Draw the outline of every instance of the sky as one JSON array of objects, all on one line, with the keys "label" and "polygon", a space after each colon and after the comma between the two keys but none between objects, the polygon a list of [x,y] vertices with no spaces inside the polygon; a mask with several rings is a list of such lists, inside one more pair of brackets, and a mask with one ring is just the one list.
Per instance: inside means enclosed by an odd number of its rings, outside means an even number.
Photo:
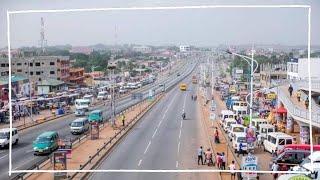
[{"label": "sky", "polygon": [[[45,35],[48,45],[59,45],[70,44],[74,46],[83,46],[101,43],[110,45],[127,43],[151,45],[163,45],[167,44],[205,46],[213,46],[221,44],[230,44],[234,45],[245,44],[271,44],[294,45],[307,45],[308,9],[290,8],[250,8],[223,8],[218,9],[191,9],[169,10],[147,10],[125,11],[83,12],[47,13],[16,14],[10,15],[11,45],[14,49],[23,46],[40,46],[40,18],[43,17],[45,21]],[[7,29],[6,12],[16,10],[56,9],[118,7],[184,6],[199,5],[281,5],[303,4],[312,6],[311,20],[312,24],[311,33],[311,45],[320,45],[320,1],[314,0],[199,0],[110,0],[106,1],[98,0],[52,0],[48,1],[38,0],[0,0],[0,47],[7,47]]]}]

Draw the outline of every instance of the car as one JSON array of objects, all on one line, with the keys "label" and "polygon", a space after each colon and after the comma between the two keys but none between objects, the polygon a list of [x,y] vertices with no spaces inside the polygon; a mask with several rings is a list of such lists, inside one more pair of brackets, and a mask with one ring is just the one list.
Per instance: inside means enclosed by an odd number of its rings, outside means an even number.
[{"label": "car", "polygon": [[180,76],[180,73],[178,73],[177,76]]},{"label": "car", "polygon": [[89,122],[88,118],[79,118],[75,120],[71,123],[70,124],[70,128],[71,134],[80,134],[86,132],[88,132],[90,127],[89,126],[90,123]]},{"label": "car", "polygon": [[[2,128],[4,129],[0,129],[0,147],[7,147],[5,148],[9,147],[10,132],[10,128]],[[18,129],[16,128],[12,128],[12,142],[13,144],[17,144],[19,140],[18,131]]]},{"label": "car", "polygon": [[120,94],[124,94],[128,92],[128,90],[124,88],[120,89],[119,92]]},{"label": "car", "polygon": [[45,154],[50,154],[59,147],[58,146],[59,137],[58,133],[54,131],[49,131],[51,132],[45,132],[41,134],[37,137],[35,141],[33,141],[33,147],[34,155]]},{"label": "car", "polygon": [[165,85],[161,83],[160,82],[159,87],[163,87]]}]

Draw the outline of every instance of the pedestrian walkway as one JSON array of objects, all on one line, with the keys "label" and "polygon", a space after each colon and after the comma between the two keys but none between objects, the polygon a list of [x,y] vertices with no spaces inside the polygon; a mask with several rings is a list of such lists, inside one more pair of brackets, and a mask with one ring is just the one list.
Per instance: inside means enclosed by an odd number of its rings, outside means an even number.
[{"label": "pedestrian walkway", "polygon": [[296,92],[294,90],[291,97],[290,96],[290,92],[289,94],[288,87],[286,86],[280,86],[281,89],[292,103],[299,108],[304,109],[306,109],[305,102],[302,100],[299,102],[297,98]]}]

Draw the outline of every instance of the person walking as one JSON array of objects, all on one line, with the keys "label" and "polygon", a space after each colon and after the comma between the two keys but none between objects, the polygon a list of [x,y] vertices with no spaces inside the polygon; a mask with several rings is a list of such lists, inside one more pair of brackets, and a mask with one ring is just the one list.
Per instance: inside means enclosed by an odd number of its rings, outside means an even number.
[{"label": "person walking", "polygon": [[258,143],[258,147],[259,149],[262,145],[262,139],[261,134],[258,134],[257,137]]},{"label": "person walking", "polygon": [[290,93],[290,97],[292,97],[293,88],[291,84],[288,89],[289,93]]},{"label": "person walking", "polygon": [[[274,163],[271,168],[273,172],[274,171],[278,171],[279,168],[277,163]],[[273,173],[273,180],[277,180],[278,176],[278,173]]]},{"label": "person walking", "polygon": [[210,166],[211,162],[213,165],[212,155],[212,151],[211,153],[210,148],[208,148],[205,154],[205,160],[204,165],[208,160],[208,164],[206,165]]},{"label": "person walking", "polygon": [[198,165],[200,165],[199,163],[201,160],[201,164],[204,165],[203,160],[203,150],[202,145],[198,150],[197,154],[198,152]]},{"label": "person walking", "polygon": [[231,179],[234,179],[235,180],[235,173],[236,175],[235,170],[235,161],[231,161],[233,162],[229,165],[229,168],[231,172]]},{"label": "person walking", "polygon": [[219,169],[221,169],[221,166],[222,162],[220,153],[217,153],[216,160],[218,168]]},{"label": "person walking", "polygon": [[124,127],[125,125],[125,117],[124,113],[122,113],[121,118],[121,120]]},{"label": "person walking", "polygon": [[221,156],[222,162],[221,169],[224,170],[225,170],[226,163],[226,159],[225,154],[223,151]]},{"label": "person walking", "polygon": [[301,96],[301,90],[299,89],[296,94],[297,95],[297,99],[299,103],[300,102]]},{"label": "person walking", "polygon": [[242,142],[240,142],[239,147],[238,153],[237,156],[238,158],[241,153],[244,157],[245,155],[243,150],[243,146]]},{"label": "person walking", "polygon": [[192,94],[191,96],[191,100],[193,101],[194,100],[194,96]]},{"label": "person walking", "polygon": [[309,97],[307,97],[305,101],[305,104],[307,110],[309,106]]},{"label": "person walking", "polygon": [[[242,180],[243,179],[242,176],[241,172],[237,172],[237,178],[238,180]],[[238,169],[241,170],[241,168]]]}]

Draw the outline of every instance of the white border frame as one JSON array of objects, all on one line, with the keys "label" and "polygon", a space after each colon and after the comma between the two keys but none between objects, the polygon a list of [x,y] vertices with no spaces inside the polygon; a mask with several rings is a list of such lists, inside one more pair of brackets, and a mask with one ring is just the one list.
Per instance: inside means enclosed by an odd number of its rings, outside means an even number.
[{"label": "white border frame", "polygon": [[[310,59],[311,37],[311,5],[209,5],[207,6],[173,6],[151,7],[137,7],[115,8],[99,8],[77,9],[71,9],[49,10],[32,10],[10,11],[7,10],[7,34],[8,48],[9,70],[9,97],[10,129],[12,129],[12,114],[11,97],[12,95],[11,90],[12,86],[11,73],[11,54],[10,31],[10,15],[15,14],[42,13],[50,13],[73,12],[112,11],[139,10],[166,10],[189,9],[202,9],[225,8],[297,8],[308,9],[308,61],[309,83],[309,97],[311,97],[311,70]],[[64,170],[59,172],[78,172],[82,173],[93,172],[151,172],[153,173],[158,172],[181,173],[204,172],[232,172],[229,170],[123,170]],[[12,170],[12,143],[13,142],[9,141],[9,177],[13,173],[44,173],[46,172],[51,173],[58,172],[54,170]],[[312,126],[311,103],[309,106],[309,117],[310,121],[309,128],[311,149],[311,153],[313,153],[312,130]],[[283,171],[257,171],[257,173],[283,173]],[[306,172],[294,171],[288,171],[285,173],[296,174],[302,174]],[[237,170],[234,172],[251,172],[253,171]],[[314,168],[313,162],[311,162],[311,166],[312,172]],[[12,139],[12,131],[10,131],[10,136]]]}]

